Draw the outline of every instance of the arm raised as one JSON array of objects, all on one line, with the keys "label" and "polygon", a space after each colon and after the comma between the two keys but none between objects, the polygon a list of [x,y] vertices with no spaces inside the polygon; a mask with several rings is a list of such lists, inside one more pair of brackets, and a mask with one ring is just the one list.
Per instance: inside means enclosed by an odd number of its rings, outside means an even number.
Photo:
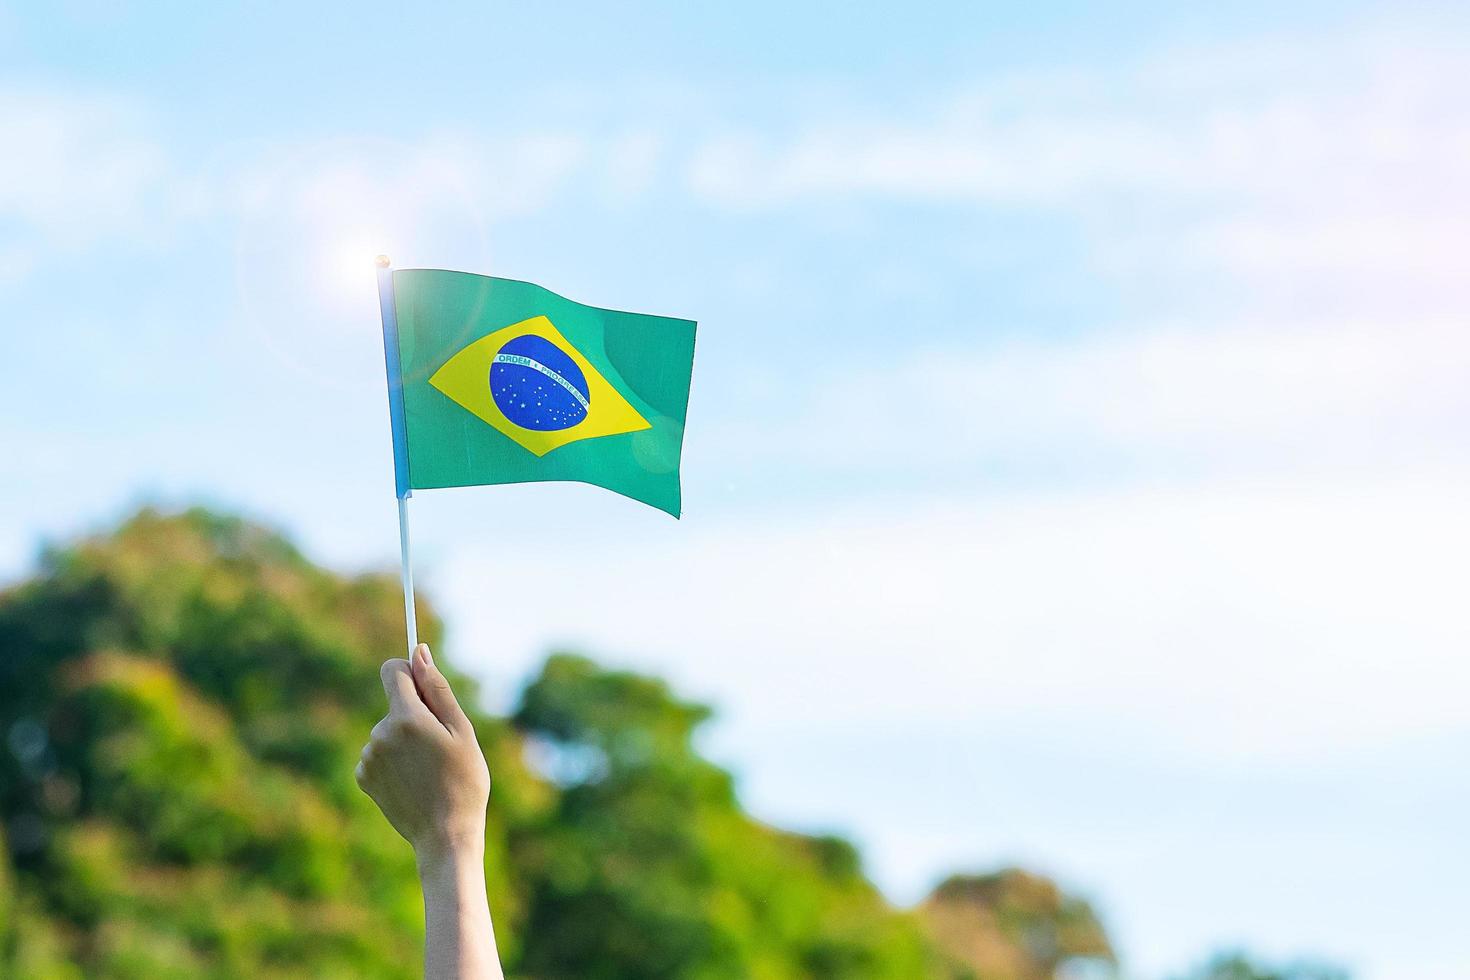
[{"label": "arm raised", "polygon": [[388,713],[373,729],[355,773],[358,784],[376,803],[394,828],[413,846],[425,900],[426,927],[425,980],[503,980],[496,949],[484,881],[484,839],[490,775],[471,724],[425,643],[413,650],[412,660],[395,659],[385,662],[380,673],[388,700]]}]

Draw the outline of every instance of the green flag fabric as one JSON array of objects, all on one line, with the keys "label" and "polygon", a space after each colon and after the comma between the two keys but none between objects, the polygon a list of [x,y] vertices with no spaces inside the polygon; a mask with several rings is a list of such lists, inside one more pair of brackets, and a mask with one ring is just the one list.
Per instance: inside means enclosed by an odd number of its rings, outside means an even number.
[{"label": "green flag fabric", "polygon": [[576,481],[604,487],[679,517],[681,506],[680,463],[697,325],[692,321],[584,306],[531,283],[444,270],[406,269],[391,272],[391,290],[384,302],[384,324],[399,487],[417,489],[546,481]]}]

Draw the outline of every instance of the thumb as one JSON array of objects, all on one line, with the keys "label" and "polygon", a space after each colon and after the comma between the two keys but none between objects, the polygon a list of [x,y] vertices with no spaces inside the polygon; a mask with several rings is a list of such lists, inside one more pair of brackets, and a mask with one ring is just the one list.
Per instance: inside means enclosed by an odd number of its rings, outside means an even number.
[{"label": "thumb", "polygon": [[424,710],[421,698],[417,690],[409,661],[402,659],[390,659],[383,664],[380,670],[380,676],[388,701],[390,715],[407,716]]},{"label": "thumb", "polygon": [[428,645],[421,643],[413,650],[412,661],[413,678],[423,701],[439,721],[452,733],[457,735],[472,731],[472,726],[454,694],[447,679],[435,664]]}]

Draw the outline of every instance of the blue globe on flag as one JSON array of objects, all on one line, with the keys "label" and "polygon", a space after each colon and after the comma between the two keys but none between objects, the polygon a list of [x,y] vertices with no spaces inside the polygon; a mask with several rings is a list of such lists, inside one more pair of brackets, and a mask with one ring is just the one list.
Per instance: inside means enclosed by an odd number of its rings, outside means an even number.
[{"label": "blue globe on flag", "polygon": [[571,428],[587,417],[590,401],[589,386],[582,370],[569,355],[544,337],[528,334],[513,338],[500,348],[491,365],[488,382],[495,405],[509,422],[522,428],[537,431],[557,431]]}]

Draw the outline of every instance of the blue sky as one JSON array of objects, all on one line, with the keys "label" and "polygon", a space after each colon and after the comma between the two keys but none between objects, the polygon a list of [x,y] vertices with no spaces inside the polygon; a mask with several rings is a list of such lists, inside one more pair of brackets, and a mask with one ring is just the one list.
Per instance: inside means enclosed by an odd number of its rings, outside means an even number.
[{"label": "blue sky", "polygon": [[736,770],[756,812],[787,825],[852,834],[894,900],[914,901],[947,870],[1018,861],[1052,872],[1100,903],[1135,977],[1160,977],[1225,944],[1338,959],[1366,978],[1462,977],[1469,737],[1463,555],[1470,549],[1470,338],[1465,15],[1449,4],[1011,5],[744,4],[341,6],[64,3],[0,7],[0,298],[3,302],[0,571],[21,576],[42,541],[99,525],[141,500],[218,502],[278,523],[338,567],[392,566],[396,543],[372,257],[527,278],[587,303],[698,318],[700,338],[687,438],[684,521],[575,485],[423,493],[412,502],[421,579],[450,621],[445,655],[482,676],[497,706],[556,644],[664,672],[721,707],[708,747]]}]

